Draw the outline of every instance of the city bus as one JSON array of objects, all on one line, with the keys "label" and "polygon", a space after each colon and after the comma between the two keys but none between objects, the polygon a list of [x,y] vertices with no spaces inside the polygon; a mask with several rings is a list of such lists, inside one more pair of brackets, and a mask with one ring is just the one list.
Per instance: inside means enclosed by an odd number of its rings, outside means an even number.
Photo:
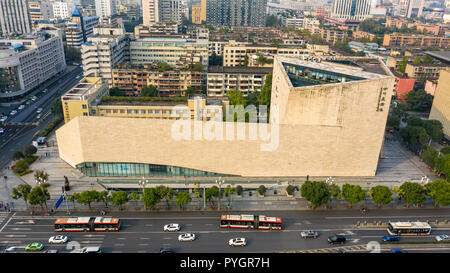
[{"label": "city bus", "polygon": [[277,217],[269,217],[261,215],[222,215],[220,225],[221,228],[237,228],[248,229],[271,230],[282,230],[282,222],[281,218]]},{"label": "city bus", "polygon": [[430,235],[431,231],[431,227],[428,223],[424,222],[420,222],[418,221],[416,222],[389,222],[388,229],[387,227],[387,232],[391,235],[399,235],[397,236],[406,235]]},{"label": "city bus", "polygon": [[55,226],[55,231],[60,232],[68,231],[79,232],[98,231],[96,232],[107,231],[105,232],[112,231],[119,231],[121,223],[119,218],[107,217],[73,217],[69,218],[57,218],[54,224]]}]

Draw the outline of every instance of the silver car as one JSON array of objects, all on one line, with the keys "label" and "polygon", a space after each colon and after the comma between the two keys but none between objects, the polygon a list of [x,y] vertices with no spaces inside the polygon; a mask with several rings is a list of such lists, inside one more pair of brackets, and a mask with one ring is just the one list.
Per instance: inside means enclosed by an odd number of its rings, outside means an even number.
[{"label": "silver car", "polygon": [[230,247],[231,246],[246,246],[246,239],[244,238],[232,238],[234,239],[230,239],[228,243]]},{"label": "silver car", "polygon": [[440,242],[443,241],[450,241],[450,236],[448,235],[439,235],[435,237],[436,241]]},{"label": "silver car", "polygon": [[306,239],[307,238],[317,238],[319,236],[317,232],[309,230],[310,231],[303,231],[300,233],[301,237]]},{"label": "silver car", "polygon": [[186,241],[194,241],[196,237],[195,235],[196,234],[187,233],[179,235],[178,240],[183,242]]}]

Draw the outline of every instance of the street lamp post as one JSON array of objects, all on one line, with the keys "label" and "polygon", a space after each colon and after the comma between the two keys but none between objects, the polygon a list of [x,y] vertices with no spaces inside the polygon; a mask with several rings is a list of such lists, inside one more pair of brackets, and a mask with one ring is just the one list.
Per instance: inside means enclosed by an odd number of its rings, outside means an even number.
[{"label": "street lamp post", "polygon": [[203,206],[204,204],[203,208],[205,211],[206,207],[206,189],[204,185],[203,187]]},{"label": "street lamp post", "polygon": [[218,205],[218,209],[220,212],[221,208],[221,187],[224,183],[225,181],[221,179],[221,177],[218,178],[220,179],[215,181],[216,183],[217,185],[218,183],[219,189]]},{"label": "street lamp post", "polygon": [[142,193],[143,195],[145,190],[146,184],[148,184],[148,180],[145,180],[145,179],[143,176],[141,181],[140,179],[138,183],[141,187],[142,185]]}]

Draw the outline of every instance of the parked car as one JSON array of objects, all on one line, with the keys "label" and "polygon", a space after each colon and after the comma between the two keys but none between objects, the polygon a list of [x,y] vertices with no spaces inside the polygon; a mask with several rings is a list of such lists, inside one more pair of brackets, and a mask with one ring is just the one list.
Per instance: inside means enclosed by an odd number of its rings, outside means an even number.
[{"label": "parked car", "polygon": [[435,237],[436,241],[440,242],[441,241],[450,241],[450,236],[448,235],[439,235]]},{"label": "parked car", "polygon": [[67,236],[61,235],[56,235],[58,236],[54,236],[50,237],[48,242],[50,243],[59,244],[63,244],[69,241],[69,238]]},{"label": "parked car", "polygon": [[42,108],[38,108],[36,112],[37,114],[38,112],[38,114],[42,112],[43,109]]},{"label": "parked car", "polygon": [[173,224],[168,224],[164,226],[164,231],[179,231],[180,229],[180,225],[178,224],[171,223]]},{"label": "parked car", "polygon": [[194,241],[196,237],[195,234],[190,233],[187,233],[179,235],[178,240],[183,242],[186,241]]},{"label": "parked car", "polygon": [[80,253],[101,253],[101,251],[100,247],[86,247],[82,249],[81,248]]},{"label": "parked car", "polygon": [[3,134],[4,133],[4,129],[2,128],[0,128],[0,134]]},{"label": "parked car", "polygon": [[314,231],[308,230],[310,231],[302,231],[300,234],[302,238],[317,238],[319,234],[317,234],[319,233]]},{"label": "parked car", "polygon": [[2,123],[6,121],[8,117],[6,116],[2,116],[2,119],[1,117],[0,122],[2,122]]},{"label": "parked car", "polygon": [[32,244],[28,244],[25,248],[25,250],[30,251],[38,251],[43,249],[44,247],[44,245],[40,243],[30,243]]},{"label": "parked car", "polygon": [[21,105],[17,108],[20,110],[24,109],[25,107],[25,105]]},{"label": "parked car", "polygon": [[38,119],[42,118],[41,117],[41,114],[39,114],[35,117]]},{"label": "parked car", "polygon": [[17,115],[17,111],[16,110],[12,110],[10,113],[11,116],[15,115],[16,113]]},{"label": "parked car", "polygon": [[382,241],[387,242],[395,241],[399,241],[400,237],[399,239],[399,236],[395,235],[386,235],[388,236],[384,236],[382,239]]},{"label": "parked car", "polygon": [[334,235],[336,236],[331,236],[328,238],[328,242],[331,244],[335,244],[339,243],[342,244],[346,242],[346,237],[342,235]]},{"label": "parked car", "polygon": [[234,239],[230,239],[228,243],[230,247],[231,246],[246,246],[246,239],[244,238],[232,238]]},{"label": "parked car", "polygon": [[45,93],[49,90],[47,89],[45,89],[41,92]]},{"label": "parked car", "polygon": [[32,96],[31,99],[33,101],[37,100],[37,97],[36,96]]}]

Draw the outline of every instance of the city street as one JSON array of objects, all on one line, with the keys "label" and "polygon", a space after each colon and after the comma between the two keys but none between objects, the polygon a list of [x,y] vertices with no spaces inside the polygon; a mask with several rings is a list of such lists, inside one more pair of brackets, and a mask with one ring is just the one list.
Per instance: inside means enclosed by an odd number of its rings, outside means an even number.
[{"label": "city street", "polygon": [[[385,228],[355,228],[356,221],[407,221],[420,220],[424,221],[449,220],[450,209],[412,209],[398,210],[371,210],[367,216],[361,216],[358,210],[332,211],[305,211],[287,212],[283,211],[259,212],[252,212],[252,214],[282,217],[284,230],[278,231],[244,230],[219,229],[220,214],[216,212],[173,212],[159,213],[155,212],[141,213],[113,213],[109,216],[121,217],[122,227],[119,232],[71,232],[56,233],[53,226],[54,220],[59,217],[66,217],[63,212],[58,216],[30,216],[29,213],[19,212],[4,217],[0,230],[0,243],[2,250],[7,246],[17,246],[17,252],[25,252],[24,247],[28,244],[34,242],[42,243],[45,247],[41,252],[50,249],[55,249],[59,252],[71,252],[87,246],[98,246],[106,253],[156,253],[163,247],[169,248],[178,253],[253,253],[301,252],[320,249],[322,253],[335,252],[339,249],[346,252],[368,252],[366,244],[372,241],[380,241],[383,236],[387,234]],[[401,239],[402,242],[423,242],[428,244],[422,249],[415,244],[411,244],[414,252],[439,252],[450,253],[450,245],[440,244],[432,244],[436,235],[450,234],[450,226],[445,227],[433,228],[430,236],[415,236]],[[69,235],[71,242],[65,245],[49,245],[48,238],[58,234]],[[348,240],[344,245],[332,246],[327,243],[327,238],[336,234],[344,234]],[[227,245],[228,240],[237,237],[246,237],[248,246],[242,247],[231,247]],[[299,233],[304,230],[314,230],[319,232],[319,239],[302,239]],[[192,242],[178,242],[178,235],[186,232],[193,233],[198,237]],[[179,223],[182,229],[178,232],[163,232],[163,226],[170,223]],[[80,213],[75,216],[98,216],[98,210],[91,213]],[[390,247],[383,246],[382,252],[389,251]],[[248,214],[248,212],[233,212],[233,214]]]}]

